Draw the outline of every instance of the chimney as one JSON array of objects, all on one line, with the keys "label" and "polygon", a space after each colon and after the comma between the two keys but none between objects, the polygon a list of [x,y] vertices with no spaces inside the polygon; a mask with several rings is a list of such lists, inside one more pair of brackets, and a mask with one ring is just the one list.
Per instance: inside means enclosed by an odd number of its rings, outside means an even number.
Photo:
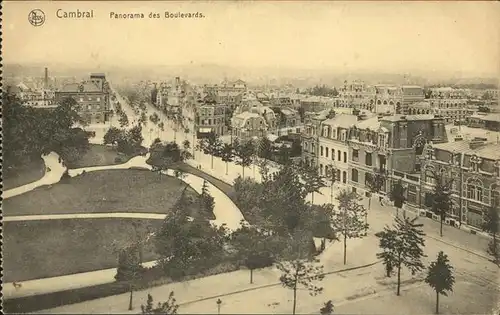
[{"label": "chimney", "polygon": [[49,68],[45,67],[44,78],[44,88],[47,89],[48,87],[48,69]]}]

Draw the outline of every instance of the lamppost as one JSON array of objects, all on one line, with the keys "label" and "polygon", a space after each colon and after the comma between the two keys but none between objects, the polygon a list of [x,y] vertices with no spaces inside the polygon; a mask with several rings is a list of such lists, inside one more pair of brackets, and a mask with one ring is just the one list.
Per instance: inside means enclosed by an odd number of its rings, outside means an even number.
[{"label": "lamppost", "polygon": [[220,311],[222,302],[220,298],[216,301],[218,311],[218,315],[220,315]]}]

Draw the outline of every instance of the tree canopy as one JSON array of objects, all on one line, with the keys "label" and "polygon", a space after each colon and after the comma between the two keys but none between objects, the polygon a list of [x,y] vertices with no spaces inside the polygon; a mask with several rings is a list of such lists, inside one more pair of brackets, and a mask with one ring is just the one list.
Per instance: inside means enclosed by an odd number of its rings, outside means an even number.
[{"label": "tree canopy", "polygon": [[6,173],[34,159],[40,158],[41,154],[47,154],[53,151],[59,154],[63,160],[70,162],[75,161],[88,150],[90,133],[75,125],[84,123],[77,111],[77,102],[71,98],[64,99],[55,109],[39,109],[21,105],[21,101],[14,95],[4,92],[2,108],[3,122],[3,149],[4,169]]}]

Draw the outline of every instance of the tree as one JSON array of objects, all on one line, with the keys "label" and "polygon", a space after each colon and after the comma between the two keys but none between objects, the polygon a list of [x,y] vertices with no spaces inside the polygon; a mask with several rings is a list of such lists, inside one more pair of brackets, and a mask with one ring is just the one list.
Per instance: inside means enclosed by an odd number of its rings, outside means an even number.
[{"label": "tree", "polygon": [[56,108],[48,110],[42,110],[28,106],[23,106],[21,100],[7,91],[2,94],[2,130],[3,134],[2,141],[3,149],[2,154],[4,177],[34,159],[39,159],[41,155],[56,152],[64,161],[69,162],[75,161],[88,150],[90,133],[74,125],[84,123],[77,110],[77,102],[72,98],[67,98],[61,101]]},{"label": "tree", "polygon": [[168,299],[166,302],[162,303],[159,302],[156,308],[153,308],[153,298],[149,293],[148,295],[147,302],[145,306],[141,305],[142,314],[177,314],[177,311],[179,307],[174,297],[174,293],[172,290],[169,295]]},{"label": "tree", "polygon": [[339,202],[338,211],[332,211],[332,219],[334,228],[343,236],[344,250],[344,266],[346,262],[347,239],[361,237],[361,233],[367,229],[368,224],[366,224],[362,218],[364,217],[366,210],[363,205],[360,205],[361,197],[354,192],[348,192],[345,190],[341,190],[336,198]]},{"label": "tree", "polygon": [[487,253],[493,257],[493,261],[498,265],[500,264],[500,245],[498,241],[499,227],[500,222],[498,204],[499,206],[499,200],[495,199],[492,206],[488,210],[484,219],[483,229],[490,234],[492,238],[488,244]]},{"label": "tree", "polygon": [[144,140],[142,134],[142,127],[139,125],[137,125],[127,131],[127,137],[130,141],[131,145],[135,148],[139,148]]},{"label": "tree", "polygon": [[129,310],[132,310],[133,288],[134,290],[133,283],[141,277],[144,268],[140,265],[139,248],[135,244],[126,248],[122,249],[119,255],[117,273],[114,278],[118,281],[128,281],[129,283],[130,296],[129,301]]},{"label": "tree", "polygon": [[394,202],[394,206],[396,207],[397,211],[397,215],[399,215],[399,209],[401,209],[406,200],[405,193],[406,189],[403,185],[401,179],[399,179],[397,183],[393,186],[390,195],[390,200]]},{"label": "tree", "polygon": [[129,125],[129,120],[127,115],[123,112],[122,113],[121,111],[119,120],[120,126],[121,128],[125,127]]},{"label": "tree", "polygon": [[199,272],[201,268],[208,268],[213,266],[220,261],[220,257],[224,255],[224,245],[227,239],[227,230],[225,226],[217,227],[213,226],[205,220],[188,218],[186,214],[180,209],[174,209],[166,218],[155,235],[155,243],[156,253],[160,256],[158,264],[164,270],[165,274],[175,280],[181,280],[185,275]]},{"label": "tree", "polygon": [[425,244],[424,238],[425,234],[422,230],[422,224],[415,223],[418,217],[409,220],[404,213],[403,218],[396,216],[393,228],[386,227],[381,231],[375,234],[379,239],[379,246],[383,251],[376,254],[378,259],[382,259],[389,276],[396,267],[397,271],[397,295],[400,296],[401,269],[404,265],[413,275],[424,268],[422,262],[422,258],[426,256],[423,251]]},{"label": "tree", "polygon": [[251,226],[247,223],[243,221],[240,228],[231,234],[231,244],[236,248],[238,257],[242,262],[250,271],[250,283],[253,283],[253,270],[270,266],[274,263],[275,259],[274,253],[279,252],[277,249],[278,238],[270,233],[254,226]]},{"label": "tree", "polygon": [[443,224],[452,207],[451,197],[451,186],[453,179],[446,182],[442,172],[438,176],[435,172],[432,176],[436,179],[436,183],[433,189],[432,196],[433,199],[432,204],[432,211],[440,217],[440,236],[443,237]]},{"label": "tree", "polygon": [[258,148],[258,156],[261,158],[270,160],[272,157],[272,144],[268,137],[264,136],[259,139]]},{"label": "tree", "polygon": [[209,154],[211,157],[211,167],[213,170],[213,160],[214,156],[217,156],[221,150],[222,144],[221,140],[220,139],[215,133],[211,132],[208,136],[207,138],[201,139],[199,141],[199,145],[205,154]]},{"label": "tree", "polygon": [[281,284],[286,288],[293,290],[293,309],[292,314],[295,314],[296,310],[297,296],[297,290],[301,287],[305,288],[312,297],[323,292],[323,288],[316,285],[316,282],[323,280],[324,276],[323,270],[323,266],[317,264],[317,261],[309,261],[305,259],[296,258],[291,261],[278,262],[277,267],[282,273],[280,280]]},{"label": "tree", "polygon": [[301,163],[300,166],[301,179],[304,181],[304,186],[308,194],[311,193],[311,203],[314,203],[314,192],[321,193],[320,189],[326,186],[325,178],[318,173],[317,169],[313,166],[309,165],[305,163]]},{"label": "tree", "polygon": [[109,144],[114,146],[117,145],[119,140],[124,138],[125,134],[123,130],[121,130],[116,127],[111,127],[106,133],[103,138],[103,142],[106,146],[107,145]]},{"label": "tree", "polygon": [[242,166],[242,176],[244,177],[245,166],[246,167],[250,166],[252,162],[252,158],[254,154],[255,150],[253,142],[249,140],[244,142],[245,143],[240,143],[238,140],[233,141],[234,151],[235,149],[235,155],[237,158],[235,161],[236,164]]},{"label": "tree", "polygon": [[320,309],[320,314],[323,315],[328,315],[333,314],[334,308],[334,306],[331,300],[330,300],[323,304],[325,305]]},{"label": "tree", "polygon": [[[385,173],[381,170],[379,170],[375,169],[373,175],[370,173],[366,173],[366,185],[369,190],[369,201],[368,210],[372,209],[371,208],[371,198],[373,194],[379,194],[382,189],[385,185],[386,179]],[[381,198],[379,195],[379,202],[381,202]]]},{"label": "tree", "polygon": [[228,175],[228,163],[233,161],[234,154],[232,145],[230,144],[225,143],[222,147],[221,153],[220,151],[222,161],[225,162],[226,168],[226,175]]},{"label": "tree", "polygon": [[201,195],[200,193],[199,197],[200,205],[202,209],[209,213],[213,213],[215,202],[214,204],[214,199],[209,192],[208,188],[208,184],[206,180],[203,181],[203,182]]},{"label": "tree", "polygon": [[172,142],[161,143],[156,142],[151,146],[150,151],[150,156],[146,162],[148,164],[152,166],[152,170],[156,172],[161,176],[161,172],[171,169],[178,165],[180,163],[184,161],[186,157],[185,150],[180,149],[178,143]]},{"label": "tree", "polygon": [[435,290],[436,294],[436,314],[439,314],[439,296],[442,295],[447,296],[447,292],[452,292],[455,281],[453,273],[453,267],[449,263],[448,256],[441,251],[438,254],[436,261],[432,262],[428,268],[428,272],[425,281],[429,286]]},{"label": "tree", "polygon": [[333,192],[334,192],[333,188],[336,181],[338,181],[337,175],[337,171],[332,164],[326,171],[326,176],[325,178],[330,182],[331,194],[331,202],[333,202]]}]

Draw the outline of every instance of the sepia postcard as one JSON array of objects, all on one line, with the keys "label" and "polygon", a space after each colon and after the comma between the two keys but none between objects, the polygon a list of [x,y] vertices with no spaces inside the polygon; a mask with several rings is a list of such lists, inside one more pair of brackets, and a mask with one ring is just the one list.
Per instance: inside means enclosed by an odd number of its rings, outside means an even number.
[{"label": "sepia postcard", "polygon": [[2,6],[2,299],[4,313],[138,314],[500,314],[500,1],[477,1],[147,1],[3,1]]}]

